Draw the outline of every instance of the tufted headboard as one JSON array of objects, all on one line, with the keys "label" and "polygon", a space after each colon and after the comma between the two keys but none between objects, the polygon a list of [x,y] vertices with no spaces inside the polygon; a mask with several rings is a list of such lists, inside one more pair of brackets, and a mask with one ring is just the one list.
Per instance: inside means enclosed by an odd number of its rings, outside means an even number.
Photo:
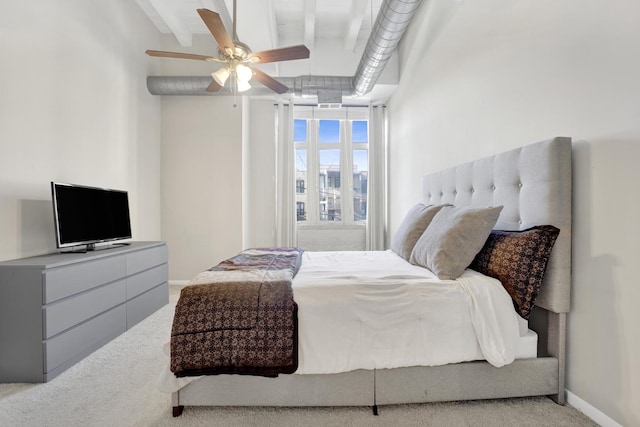
[{"label": "tufted headboard", "polygon": [[556,313],[567,313],[570,308],[572,199],[572,181],[571,138],[557,137],[550,140],[543,141],[427,175],[423,177],[423,203],[428,204],[450,203],[455,205],[484,207],[503,205],[503,209],[495,228],[505,230],[521,230],[536,225],[550,224],[560,229],[560,233],[553,249],[536,305]]}]

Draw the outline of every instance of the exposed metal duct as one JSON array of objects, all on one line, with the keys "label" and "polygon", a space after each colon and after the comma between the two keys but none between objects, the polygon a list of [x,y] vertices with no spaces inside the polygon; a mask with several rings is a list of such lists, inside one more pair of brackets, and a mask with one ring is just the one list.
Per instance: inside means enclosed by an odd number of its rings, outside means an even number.
[{"label": "exposed metal duct", "polygon": [[353,95],[360,96],[366,94],[372,90],[388,61],[392,55],[422,0],[387,0],[382,4],[356,72],[353,78]]},{"label": "exposed metal duct", "polygon": [[[216,92],[207,92],[206,90],[212,80],[211,76],[147,76],[147,86],[150,93],[154,95],[198,96],[221,96],[233,94],[227,86]],[[241,93],[240,95],[274,95],[275,93],[269,88],[262,86],[254,86],[249,90]],[[277,78],[280,82],[291,88],[293,87],[294,78]],[[293,93],[292,88],[287,93]]]},{"label": "exposed metal duct", "polygon": [[[333,103],[338,96],[363,96],[372,90],[406,30],[422,0],[385,0],[382,4],[360,62],[353,77],[321,76],[280,77],[276,79],[291,89],[286,93],[305,98],[317,96],[320,103],[324,101]],[[205,91],[211,81],[210,76],[174,76],[170,77],[148,76],[147,85],[150,93],[154,95],[230,95],[230,91],[225,89],[212,93]],[[268,88],[255,86],[241,95],[273,95],[274,93]]]}]

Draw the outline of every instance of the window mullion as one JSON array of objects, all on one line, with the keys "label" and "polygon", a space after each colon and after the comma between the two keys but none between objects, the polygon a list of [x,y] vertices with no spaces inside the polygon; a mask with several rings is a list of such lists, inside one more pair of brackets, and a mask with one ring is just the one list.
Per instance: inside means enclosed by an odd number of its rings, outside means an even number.
[{"label": "window mullion", "polygon": [[353,204],[352,200],[353,196],[352,192],[353,184],[353,159],[351,147],[351,129],[349,125],[350,121],[344,120],[341,127],[341,155],[342,159],[341,174],[343,177],[341,181],[341,193],[343,212],[343,223],[348,224],[353,224]]},{"label": "window mullion", "polygon": [[307,213],[309,219],[308,224],[319,224],[319,169],[318,144],[318,131],[317,120],[307,120],[308,128],[308,142],[309,146],[308,157],[308,174],[309,188],[314,190],[309,192],[307,197],[308,205]]}]

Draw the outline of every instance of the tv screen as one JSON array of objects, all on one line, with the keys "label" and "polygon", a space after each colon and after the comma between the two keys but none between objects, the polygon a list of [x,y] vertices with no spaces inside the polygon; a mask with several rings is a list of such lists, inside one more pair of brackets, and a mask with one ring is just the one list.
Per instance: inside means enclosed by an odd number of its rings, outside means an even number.
[{"label": "tv screen", "polygon": [[131,231],[128,198],[128,193],[124,191],[61,183],[51,182],[57,248],[61,248],[82,245],[87,245],[87,249],[93,249],[95,243],[131,238]]}]

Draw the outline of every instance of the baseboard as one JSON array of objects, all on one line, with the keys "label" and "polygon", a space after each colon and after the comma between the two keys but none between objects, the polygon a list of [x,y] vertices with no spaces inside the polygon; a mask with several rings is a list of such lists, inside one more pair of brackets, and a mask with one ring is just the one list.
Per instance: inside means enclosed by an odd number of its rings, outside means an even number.
[{"label": "baseboard", "polygon": [[189,282],[189,280],[169,280],[168,283],[171,287],[171,285],[180,286],[184,286],[188,284]]},{"label": "baseboard", "polygon": [[602,412],[568,390],[565,389],[567,398],[567,403],[584,414],[602,427],[624,427],[618,423]]}]

